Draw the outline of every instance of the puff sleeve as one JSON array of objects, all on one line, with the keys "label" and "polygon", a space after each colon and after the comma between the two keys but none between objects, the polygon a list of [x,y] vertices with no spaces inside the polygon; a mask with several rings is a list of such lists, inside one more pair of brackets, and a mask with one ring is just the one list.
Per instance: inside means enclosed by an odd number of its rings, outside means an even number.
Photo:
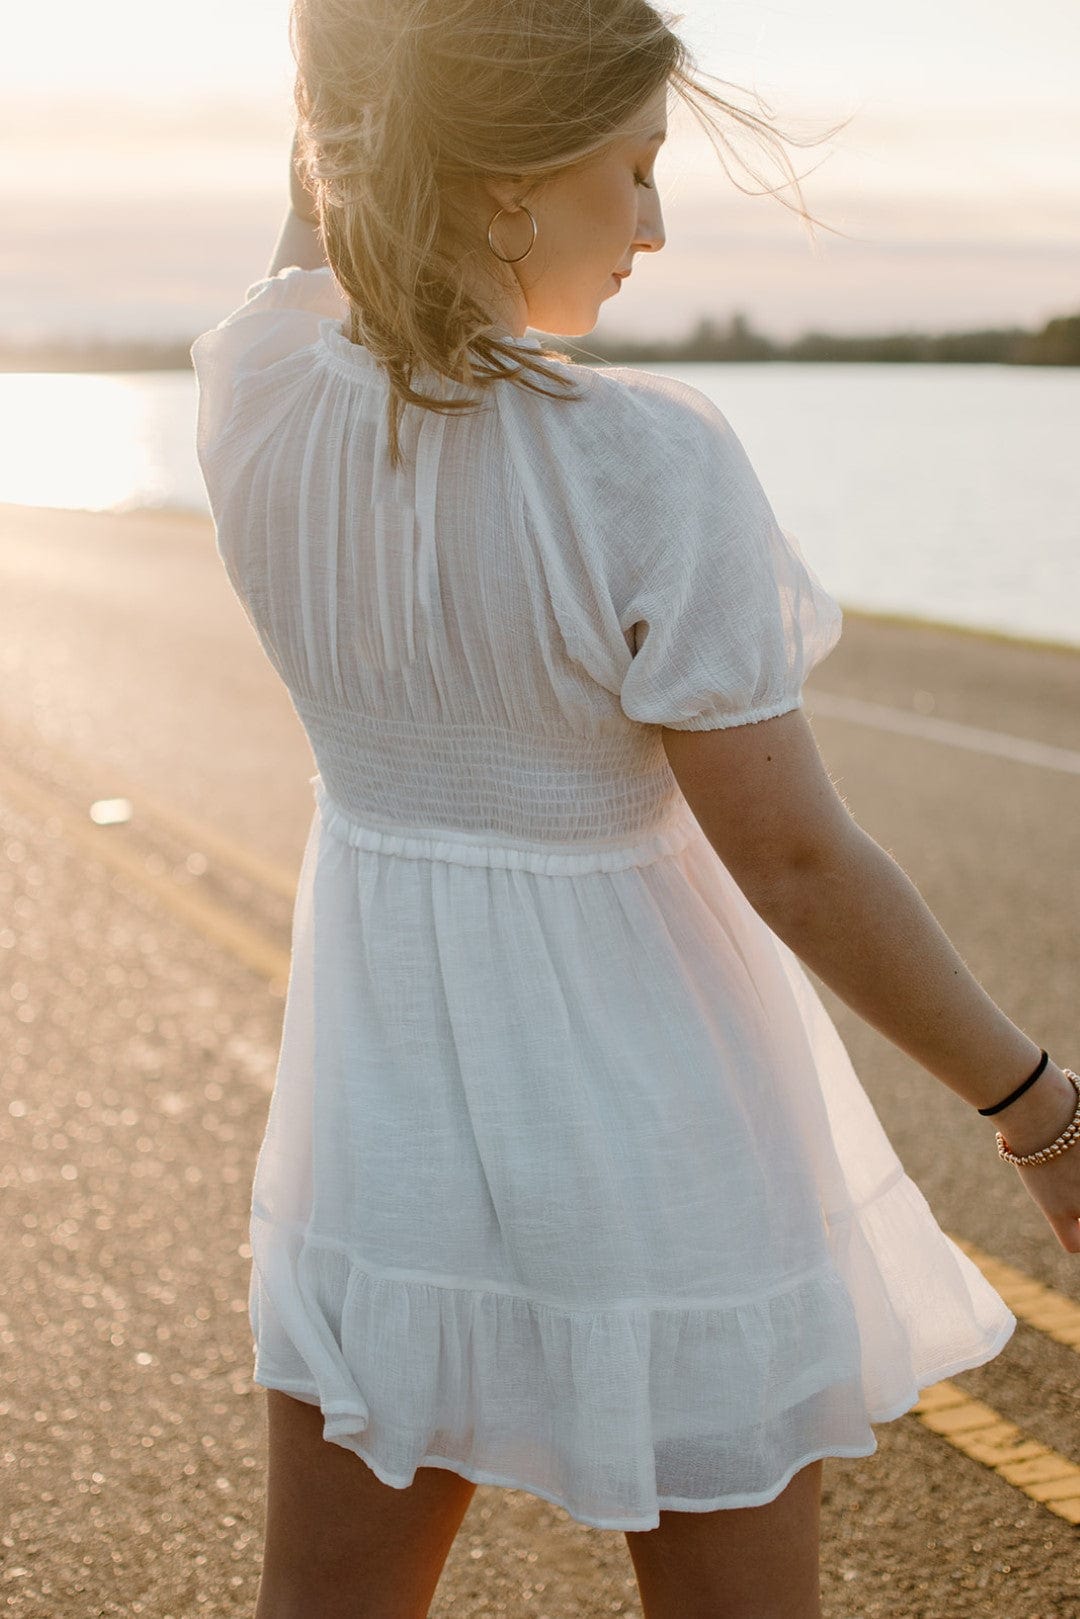
[{"label": "puff sleeve", "polygon": [[348,303],[328,265],[312,270],[291,266],[252,284],[247,290],[244,303],[192,343],[190,353],[197,381],[196,448],[204,470],[211,454],[234,425],[242,386],[279,362],[314,343],[324,319],[342,320],[348,312]]},{"label": "puff sleeve", "polygon": [[654,468],[653,491],[643,491],[652,530],[617,609],[620,627],[635,648],[618,692],[622,711],[632,720],[679,730],[704,730],[760,721],[801,706],[803,682],[810,670],[834,648],[842,631],[842,610],[806,562],[796,538],[781,528],[746,452],[726,418],[707,396],[688,384],[656,377],[651,405],[662,409],[647,464]]}]

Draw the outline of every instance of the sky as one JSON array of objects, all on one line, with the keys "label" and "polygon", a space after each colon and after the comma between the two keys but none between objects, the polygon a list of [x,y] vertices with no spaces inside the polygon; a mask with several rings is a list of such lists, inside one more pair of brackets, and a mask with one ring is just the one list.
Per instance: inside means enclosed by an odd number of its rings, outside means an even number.
[{"label": "sky", "polygon": [[[739,104],[753,108],[756,93],[782,126],[813,135],[848,121],[821,145],[788,148],[808,206],[822,225],[813,241],[799,218],[775,200],[740,193],[689,115],[673,99],[669,140],[655,164],[668,238],[662,253],[643,256],[633,281],[600,308],[597,336],[680,336],[702,316],[722,323],[737,312],[766,335],[787,341],[805,332],[948,331],[987,326],[1033,326],[1080,309],[1080,98],[1076,93],[1080,11],[1074,0],[909,0],[901,7],[876,0],[789,0],[782,5],[686,0],[683,13],[663,12],[691,46],[701,71],[737,85]],[[166,8],[139,0],[60,0],[34,8],[24,1],[6,14],[0,79],[0,335],[21,339],[63,334],[190,339],[241,303],[247,286],[265,274],[284,214],[293,116],[287,0],[189,0]]]}]

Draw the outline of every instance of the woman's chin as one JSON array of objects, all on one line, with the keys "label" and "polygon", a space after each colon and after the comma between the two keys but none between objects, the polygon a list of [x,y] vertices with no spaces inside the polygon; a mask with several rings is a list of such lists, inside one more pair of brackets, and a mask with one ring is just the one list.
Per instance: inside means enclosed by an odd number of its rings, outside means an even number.
[{"label": "woman's chin", "polygon": [[598,306],[586,311],[577,311],[572,317],[567,314],[557,329],[560,335],[569,340],[588,336],[595,330],[600,312]]},{"label": "woman's chin", "polygon": [[615,288],[614,282],[611,287],[602,291],[596,303],[586,309],[579,304],[573,309],[566,307],[544,311],[530,311],[528,318],[528,327],[554,337],[559,337],[569,341],[588,335],[595,329],[599,315],[599,307],[609,295],[613,295]]}]

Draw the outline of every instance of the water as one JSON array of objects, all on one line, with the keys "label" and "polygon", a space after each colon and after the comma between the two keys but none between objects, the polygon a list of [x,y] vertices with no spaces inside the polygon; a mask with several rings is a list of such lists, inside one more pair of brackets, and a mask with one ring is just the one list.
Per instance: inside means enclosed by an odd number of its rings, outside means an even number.
[{"label": "water", "polygon": [[[848,607],[913,616],[1080,646],[1080,371],[1071,368],[862,364],[698,364],[639,367],[682,376],[715,400],[743,441],[783,528],[794,533],[823,584]],[[0,374],[0,414],[7,453],[0,465],[0,501],[99,511],[167,507],[209,514],[194,447],[195,381],[189,372],[102,374]]]}]

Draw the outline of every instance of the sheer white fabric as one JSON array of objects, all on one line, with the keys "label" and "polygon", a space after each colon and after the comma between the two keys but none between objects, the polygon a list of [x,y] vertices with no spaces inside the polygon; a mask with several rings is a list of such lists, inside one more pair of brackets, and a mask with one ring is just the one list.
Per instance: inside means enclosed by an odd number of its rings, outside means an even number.
[{"label": "sheer white fabric", "polygon": [[453,418],[407,409],[401,472],[386,462],[386,377],[341,328],[348,308],[329,270],[288,269],[249,288],[245,304],[192,345],[199,386],[197,445],[226,572],[312,743],[314,809],[296,895],[291,965],[276,1083],[252,1189],[250,1311],[257,1381],[320,1405],[326,1437],[360,1455],[383,1482],[405,1488],[423,1465],[533,1492],[596,1528],[651,1529],[663,1510],[709,1510],[770,1501],[810,1459],[873,1453],[873,1424],[910,1410],[924,1386],[996,1356],[1017,1324],[1003,1300],[944,1231],[898,1159],[800,962],[752,908],[700,830],[668,766],[659,727],[695,730],[751,722],[798,707],[804,678],[840,637],[842,613],[776,519],[738,438],[718,408],[689,384],[639,370],[556,364],[584,397],[569,403],[499,381],[477,412]]}]

